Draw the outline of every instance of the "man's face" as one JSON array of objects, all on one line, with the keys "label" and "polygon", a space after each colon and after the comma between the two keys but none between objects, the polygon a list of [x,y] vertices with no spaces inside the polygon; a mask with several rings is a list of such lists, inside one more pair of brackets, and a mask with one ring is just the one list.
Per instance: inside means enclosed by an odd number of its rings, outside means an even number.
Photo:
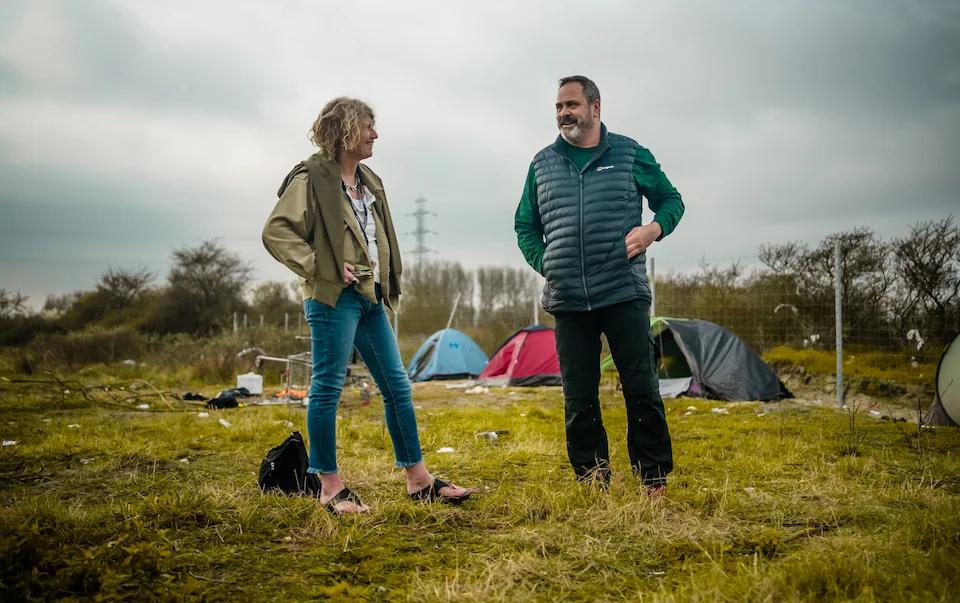
[{"label": "man's face", "polygon": [[596,121],[599,117],[599,99],[589,106],[583,94],[583,86],[577,82],[572,82],[564,85],[559,89],[556,104],[556,113],[558,127],[563,138],[572,144],[578,143],[594,126]]}]

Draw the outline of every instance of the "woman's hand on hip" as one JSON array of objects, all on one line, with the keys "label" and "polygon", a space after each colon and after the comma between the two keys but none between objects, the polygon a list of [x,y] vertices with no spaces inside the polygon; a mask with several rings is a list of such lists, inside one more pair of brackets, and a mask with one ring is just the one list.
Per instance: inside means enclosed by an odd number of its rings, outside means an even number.
[{"label": "woman's hand on hip", "polygon": [[355,268],[354,266],[344,261],[344,269],[343,274],[344,282],[348,284],[354,283],[359,280],[351,273]]}]

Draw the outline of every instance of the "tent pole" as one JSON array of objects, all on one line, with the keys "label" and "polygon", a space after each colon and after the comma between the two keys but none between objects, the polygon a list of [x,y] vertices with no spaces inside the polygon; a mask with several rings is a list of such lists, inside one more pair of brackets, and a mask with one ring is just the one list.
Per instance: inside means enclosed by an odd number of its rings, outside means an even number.
[{"label": "tent pole", "polygon": [[461,294],[462,293],[458,292],[455,299],[447,324],[445,328],[449,329],[451,325],[460,300]]}]

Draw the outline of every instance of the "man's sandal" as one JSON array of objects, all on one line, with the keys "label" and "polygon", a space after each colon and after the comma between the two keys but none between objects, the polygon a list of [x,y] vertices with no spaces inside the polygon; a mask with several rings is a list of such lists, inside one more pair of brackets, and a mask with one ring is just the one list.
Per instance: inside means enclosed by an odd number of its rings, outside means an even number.
[{"label": "man's sandal", "polygon": [[431,485],[419,491],[409,494],[410,498],[415,501],[424,501],[433,502],[438,500],[445,503],[459,505],[466,500],[470,498],[469,490],[460,496],[448,496],[440,493],[440,488],[451,487],[449,484],[439,479],[435,479]]},{"label": "man's sandal", "polygon": [[356,504],[359,509],[363,504],[358,495],[347,487],[345,487],[340,491],[329,501],[324,506],[333,514],[337,516],[341,516],[361,512],[359,511],[350,511],[346,512],[338,510],[336,507],[340,502],[346,501],[350,501]]}]

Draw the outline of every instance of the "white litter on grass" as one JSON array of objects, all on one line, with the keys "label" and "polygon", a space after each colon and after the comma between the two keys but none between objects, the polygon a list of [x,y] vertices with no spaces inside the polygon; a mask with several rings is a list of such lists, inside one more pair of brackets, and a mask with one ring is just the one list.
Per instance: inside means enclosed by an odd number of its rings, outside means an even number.
[{"label": "white litter on grass", "polygon": [[482,393],[484,394],[489,393],[489,389],[485,387],[479,385],[473,388],[465,390],[465,394],[478,394]]},{"label": "white litter on grass", "polygon": [[2,443],[2,447],[14,446],[18,444],[18,442],[13,440],[4,440]]},{"label": "white litter on grass", "polygon": [[123,363],[125,365],[136,365],[136,361],[135,361],[131,359],[126,359],[128,360],[124,360]]},{"label": "white litter on grass", "polygon": [[52,422],[52,419],[49,418],[45,418],[41,420],[43,421],[41,422],[48,423]]},{"label": "white litter on grass", "polygon": [[423,408],[422,405],[417,405],[416,404],[415,409],[421,409]]},{"label": "white litter on grass", "polygon": [[718,414],[729,414],[728,409],[724,408],[711,408],[712,412]]},{"label": "white litter on grass", "polygon": [[0,377],[0,380],[9,382],[11,380],[5,377]]},{"label": "white litter on grass", "polygon": [[874,410],[870,410],[869,413],[872,416],[876,417],[880,417],[881,415],[882,414],[878,411]]},{"label": "white litter on grass", "polygon": [[754,487],[747,487],[743,490],[747,493],[752,495],[755,494],[755,490],[756,491]]},{"label": "white litter on grass", "polygon": [[150,407],[150,405],[145,403],[137,406],[138,409],[143,409],[141,410],[149,409]]},{"label": "white litter on grass", "polygon": [[693,406],[688,406],[687,409],[689,411],[696,411],[697,409],[697,407]]},{"label": "white litter on grass", "polygon": [[278,420],[273,422],[276,425],[282,425],[288,428],[293,428],[294,426],[293,422],[281,420]]},{"label": "white litter on grass", "polygon": [[228,428],[232,427],[232,424],[220,417],[219,422],[224,427]]},{"label": "white litter on grass", "polygon": [[78,424],[70,424],[66,427],[71,428],[78,428],[81,426]]},{"label": "white litter on grass", "polygon": [[526,417],[527,415],[527,413],[522,413],[518,416],[522,417]]},{"label": "white litter on grass", "polygon": [[190,462],[188,458],[184,458],[180,460],[180,463],[188,463]]},{"label": "white litter on grass", "polygon": [[80,459],[81,464],[85,464],[84,465],[92,463],[94,459],[90,458],[86,458],[84,459]]},{"label": "white litter on grass", "polygon": [[437,452],[440,453],[452,453],[456,451],[453,448],[449,447],[444,447],[439,449]]},{"label": "white litter on grass", "polygon": [[683,416],[691,416],[693,413],[690,411],[686,411]]},{"label": "white litter on grass", "polygon": [[200,418],[205,418],[209,417],[209,413],[205,412],[199,412],[197,416]]}]

